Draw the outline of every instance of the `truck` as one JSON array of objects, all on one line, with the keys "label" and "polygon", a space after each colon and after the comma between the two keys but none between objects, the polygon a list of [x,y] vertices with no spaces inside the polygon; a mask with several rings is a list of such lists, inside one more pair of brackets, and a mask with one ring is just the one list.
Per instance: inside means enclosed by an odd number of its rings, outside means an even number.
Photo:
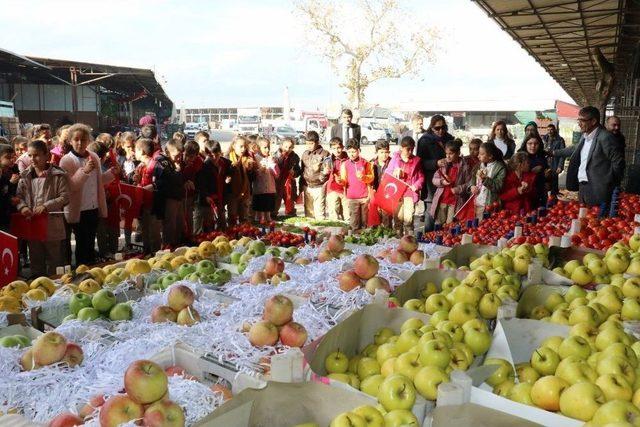
[{"label": "truck", "polygon": [[369,143],[374,144],[379,140],[384,140],[389,141],[391,137],[390,132],[387,131],[385,125],[379,122],[370,120],[361,120],[360,124],[361,130],[361,137],[360,144],[365,145]]},{"label": "truck", "polygon": [[235,125],[234,130],[240,134],[259,134],[261,130],[261,113],[260,108],[238,108],[237,113],[237,121]]}]

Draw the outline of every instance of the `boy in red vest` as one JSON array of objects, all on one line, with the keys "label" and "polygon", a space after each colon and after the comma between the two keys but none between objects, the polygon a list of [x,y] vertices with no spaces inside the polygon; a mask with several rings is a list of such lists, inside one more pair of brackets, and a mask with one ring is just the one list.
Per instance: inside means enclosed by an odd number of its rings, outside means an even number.
[{"label": "boy in red vest", "polygon": [[[134,179],[140,187],[153,191],[154,197],[150,206],[145,204],[142,209],[141,216],[141,222],[143,246],[145,254],[152,254],[159,250],[161,245],[161,223],[158,217],[158,202],[154,185],[154,173],[159,159],[163,157],[160,150],[155,150],[155,144],[153,140],[148,138],[139,138],[135,145],[135,156],[140,162],[136,175]],[[154,204],[156,208],[154,212]]]},{"label": "boy in red vest", "polygon": [[346,148],[347,150],[348,159],[341,164],[340,177],[340,181],[345,185],[346,191],[347,205],[349,213],[349,220],[351,229],[355,231],[366,228],[368,219],[369,191],[369,184],[373,183],[374,175],[372,164],[360,157],[360,152],[358,142],[353,138],[348,140]]}]

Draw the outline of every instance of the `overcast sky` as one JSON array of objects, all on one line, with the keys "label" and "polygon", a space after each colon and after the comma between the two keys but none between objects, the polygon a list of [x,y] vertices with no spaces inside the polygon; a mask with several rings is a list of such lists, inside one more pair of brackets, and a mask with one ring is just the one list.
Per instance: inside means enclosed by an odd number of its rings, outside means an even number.
[{"label": "overcast sky", "polygon": [[[178,106],[197,107],[282,105],[284,86],[289,87],[292,106],[302,108],[323,108],[346,101],[345,90],[338,86],[339,80],[330,67],[309,46],[304,27],[291,2],[286,0],[191,1],[181,0],[89,2],[85,1],[4,0],[3,5],[3,34],[1,47],[19,54],[153,69],[170,97]],[[367,102],[390,106],[438,103],[457,101],[515,104],[520,109],[552,108],[555,99],[572,101],[554,80],[477,6],[468,0],[400,0],[405,8],[412,11],[416,23],[429,23],[438,27],[442,38],[437,54],[437,62],[423,68],[420,77],[379,81],[367,91]]]}]

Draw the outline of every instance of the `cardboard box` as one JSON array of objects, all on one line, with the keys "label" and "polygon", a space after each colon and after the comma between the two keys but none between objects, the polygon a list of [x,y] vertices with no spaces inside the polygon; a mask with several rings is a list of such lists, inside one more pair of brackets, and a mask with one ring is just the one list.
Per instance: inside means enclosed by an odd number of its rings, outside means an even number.
[{"label": "cardboard box", "polygon": [[[401,326],[407,319],[419,317],[427,324],[431,316],[399,308],[388,308],[378,304],[370,304],[352,314],[330,330],[323,336],[312,342],[303,348],[305,358],[310,367],[309,378],[314,381],[320,381],[364,396],[364,393],[341,382],[332,380],[326,377],[325,360],[329,354],[338,350],[351,357],[361,352],[365,347],[373,342],[374,336],[379,329],[387,326],[399,335]],[[413,412],[421,423],[426,413],[433,406],[433,402],[427,401],[418,395]]]},{"label": "cardboard box", "polygon": [[568,291],[569,287],[562,285],[530,285],[524,289],[519,299],[516,311],[516,316],[520,318],[529,318],[531,312],[536,306],[544,304],[548,296],[553,292],[558,292],[563,295]]},{"label": "cardboard box", "polygon": [[585,255],[589,253],[593,253],[598,255],[603,258],[606,252],[598,250],[580,247],[572,247],[564,248],[556,246],[552,246],[549,251],[550,270],[556,267],[562,267],[567,262],[571,260],[582,260]]},{"label": "cardboard box", "polygon": [[423,425],[423,427],[530,427],[539,426],[540,424],[485,406],[481,404],[470,403],[466,403],[461,405],[439,406],[435,408]]},{"label": "cardboard box", "polygon": [[363,394],[357,394],[341,389],[317,383],[306,383],[292,384],[269,382],[265,388],[259,390],[247,389],[237,395],[214,411],[211,415],[197,423],[196,426],[219,427],[265,427],[288,426],[310,422],[314,422],[322,426],[327,426],[339,414],[350,411],[362,405],[377,405],[375,399]]},{"label": "cardboard box", "polygon": [[[515,366],[517,363],[528,362],[532,354],[546,338],[553,336],[569,336],[569,326],[528,319],[503,319],[497,322],[491,347],[487,353],[486,358],[501,358],[510,362]],[[542,409],[515,402],[492,393],[492,388],[485,383],[478,387],[472,386],[470,402],[537,423],[547,426],[562,427],[574,427],[583,426],[583,422],[565,416],[559,413],[550,412]]]}]

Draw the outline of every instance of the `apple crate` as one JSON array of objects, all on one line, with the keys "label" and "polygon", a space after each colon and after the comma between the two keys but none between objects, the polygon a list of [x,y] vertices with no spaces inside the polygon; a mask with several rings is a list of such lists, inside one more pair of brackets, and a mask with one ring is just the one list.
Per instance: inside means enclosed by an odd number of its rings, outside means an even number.
[{"label": "apple crate", "polygon": [[334,418],[342,413],[350,411],[360,406],[366,405],[375,406],[377,402],[369,396],[352,393],[346,390],[317,383],[288,383],[268,382],[264,388],[258,389],[246,389],[218,408],[208,416],[194,425],[201,427],[259,427],[288,426],[306,423],[315,423],[322,426],[328,426]]},{"label": "apple crate", "polygon": [[481,245],[470,243],[456,246],[440,258],[441,263],[445,260],[451,260],[458,266],[469,265],[472,258],[476,258],[488,253],[495,254],[501,250],[495,246]]},{"label": "apple crate", "polygon": [[573,260],[582,260],[585,255],[591,253],[598,255],[600,258],[604,257],[605,253],[606,252],[594,249],[579,247],[573,247],[573,246],[565,248],[553,246],[549,250],[549,261],[550,269],[557,267],[562,267],[567,262]]},{"label": "apple crate", "polygon": [[205,384],[214,384],[221,378],[225,380],[231,384],[232,393],[236,394],[249,387],[260,388],[264,386],[265,382],[246,374],[231,371],[216,363],[209,358],[201,356],[188,346],[184,344],[176,344],[176,345],[168,347],[151,357],[150,359],[165,368],[176,365],[182,367],[186,373],[192,375]]},{"label": "apple crate", "polygon": [[441,284],[446,278],[453,277],[462,280],[468,275],[468,271],[443,269],[429,269],[427,270],[420,270],[413,272],[409,278],[403,284],[399,286],[393,291],[392,296],[396,297],[401,305],[405,303],[407,300],[420,297],[421,293],[426,287],[427,283],[432,282],[436,284],[440,292],[441,288]]},{"label": "apple crate", "polygon": [[[370,304],[352,314],[330,330],[324,335],[304,347],[303,352],[310,369],[307,375],[310,380],[322,382],[366,396],[366,394],[341,382],[332,380],[326,376],[325,361],[328,355],[338,350],[350,357],[359,353],[369,344],[373,342],[374,337],[378,330],[385,327],[392,329],[395,333],[400,333],[400,328],[405,321],[411,318],[419,318],[428,323],[430,316],[425,314],[411,311],[401,308],[388,308],[378,304]],[[421,423],[427,412],[433,407],[433,403],[418,396],[412,411]]]},{"label": "apple crate", "polygon": [[[569,326],[528,319],[503,319],[498,322],[495,330],[491,347],[487,353],[486,358],[499,358],[509,361],[515,368],[516,364],[529,361],[532,354],[546,338],[553,336],[561,336],[565,337],[569,335]],[[470,402],[482,406],[490,408],[543,425],[558,427],[575,427],[582,426],[584,422],[559,414],[516,402],[492,393],[492,388],[488,384],[484,383],[478,387],[474,386],[471,390]]]}]

